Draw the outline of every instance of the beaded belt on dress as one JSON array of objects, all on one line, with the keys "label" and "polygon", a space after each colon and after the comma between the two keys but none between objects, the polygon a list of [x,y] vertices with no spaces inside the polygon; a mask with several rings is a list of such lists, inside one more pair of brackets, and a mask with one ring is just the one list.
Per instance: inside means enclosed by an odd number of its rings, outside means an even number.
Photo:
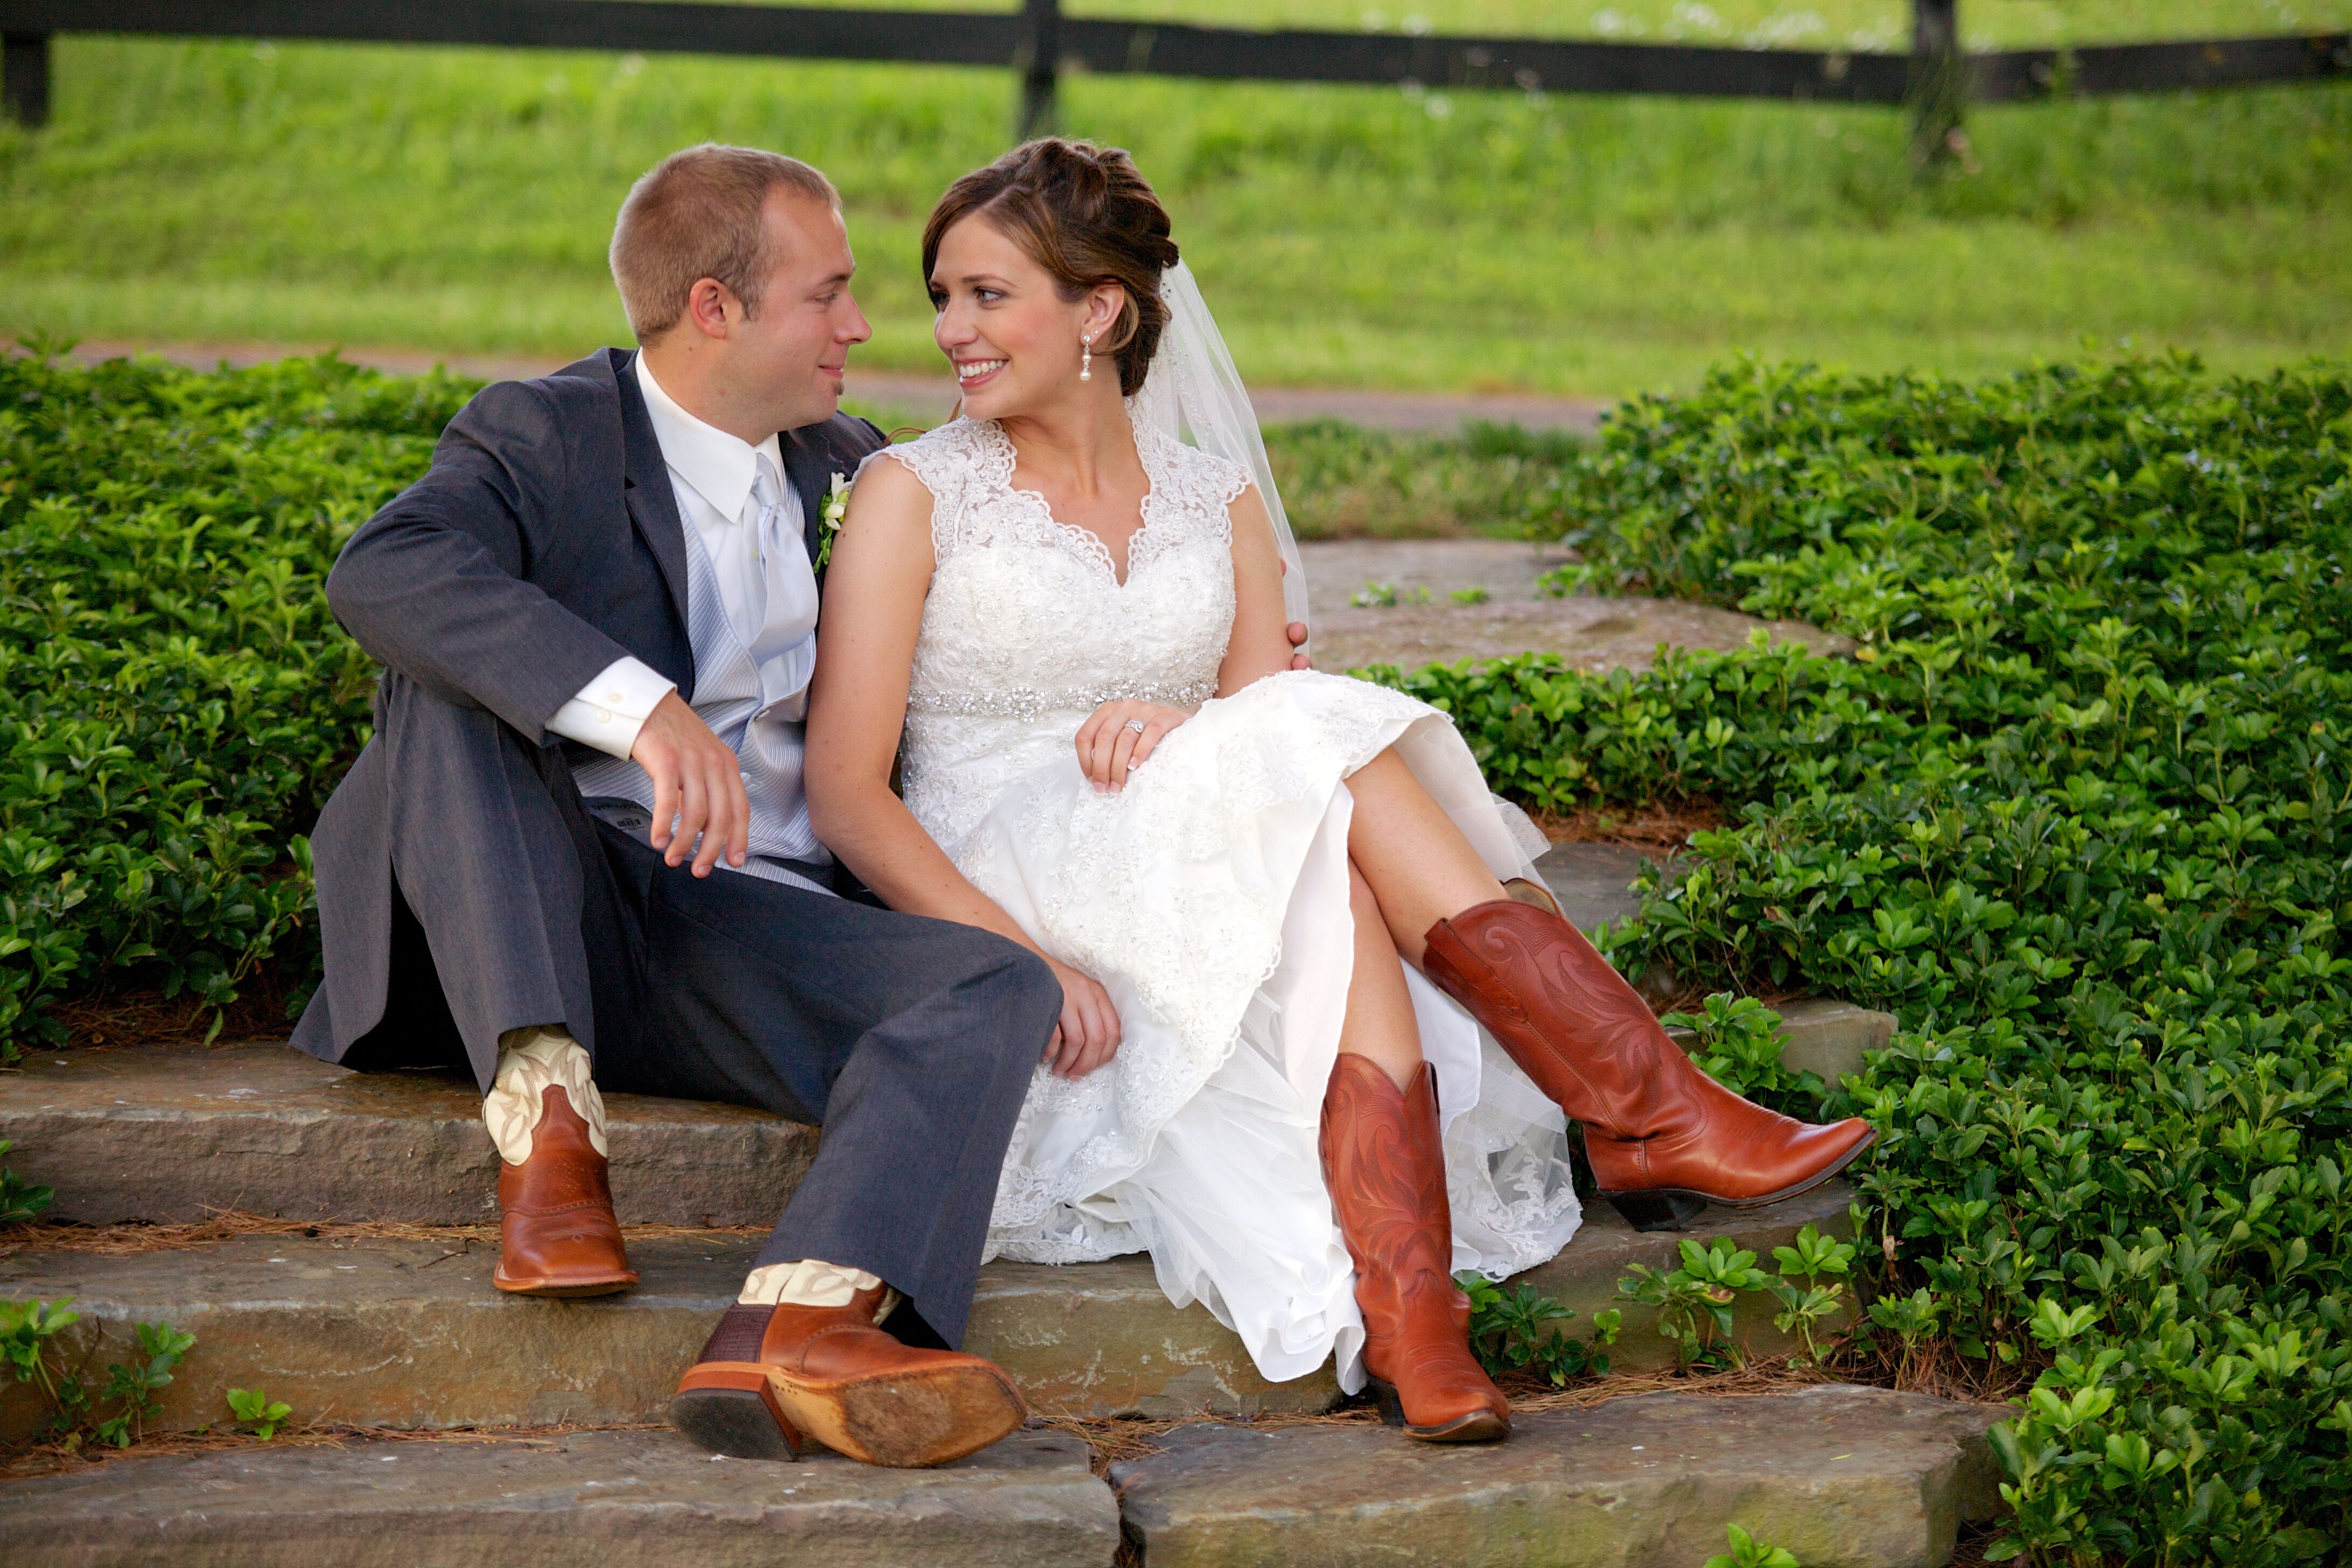
[{"label": "beaded belt on dress", "polygon": [[1213,680],[1174,686],[1151,684],[1052,691],[1011,688],[987,691],[931,692],[919,690],[909,695],[908,713],[961,716],[992,716],[1031,721],[1056,711],[1090,711],[1108,701],[1129,700],[1177,707],[1195,707],[1216,695]]}]

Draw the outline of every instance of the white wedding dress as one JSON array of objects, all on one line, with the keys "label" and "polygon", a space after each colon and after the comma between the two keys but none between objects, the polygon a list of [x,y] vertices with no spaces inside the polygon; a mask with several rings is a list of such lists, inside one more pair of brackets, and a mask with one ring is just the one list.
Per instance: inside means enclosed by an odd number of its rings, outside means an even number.
[{"label": "white wedding dress", "polygon": [[[991,1220],[989,1256],[1065,1264],[1147,1250],[1172,1302],[1201,1301],[1241,1336],[1267,1380],[1298,1378],[1336,1353],[1343,1387],[1360,1387],[1362,1328],[1349,1264],[1322,1180],[1318,1147],[1320,1107],[1336,1056],[1353,959],[1347,845],[1350,773],[1392,745],[1500,877],[1532,875],[1533,826],[1492,798],[1467,748],[1444,713],[1388,689],[1318,671],[1277,673],[1227,699],[1213,695],[1235,608],[1227,506],[1249,482],[1242,468],[1138,421],[1137,440],[1150,485],[1123,585],[1101,541],[1054,519],[1041,495],[1013,488],[1014,450],[999,426],[964,418],[875,457],[903,463],[931,492],[936,563],[915,652],[901,764],[905,803],[965,875],[1050,952],[1103,983],[1120,1015],[1123,1041],[1112,1063],[1075,1082],[1037,1072],[1013,1136]],[[1408,968],[1424,1050],[1438,1077],[1456,1266],[1498,1279],[1553,1257],[1579,1225],[1562,1116],[1458,1007]],[[1075,731],[1100,703],[1119,697],[1196,709],[1117,795],[1096,793],[1075,760]]]}]

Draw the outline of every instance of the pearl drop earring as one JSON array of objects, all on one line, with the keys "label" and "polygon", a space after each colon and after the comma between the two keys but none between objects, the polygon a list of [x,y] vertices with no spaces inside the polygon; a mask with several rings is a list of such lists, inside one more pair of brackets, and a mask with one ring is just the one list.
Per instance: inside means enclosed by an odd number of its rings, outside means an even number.
[{"label": "pearl drop earring", "polygon": [[1091,382],[1091,347],[1092,334],[1082,335],[1082,363],[1080,380],[1084,382]]}]

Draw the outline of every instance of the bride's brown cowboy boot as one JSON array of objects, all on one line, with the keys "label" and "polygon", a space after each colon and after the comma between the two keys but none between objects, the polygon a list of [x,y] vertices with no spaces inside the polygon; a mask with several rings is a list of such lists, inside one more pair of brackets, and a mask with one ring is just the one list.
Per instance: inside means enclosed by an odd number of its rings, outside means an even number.
[{"label": "bride's brown cowboy boot", "polygon": [[501,1160],[497,1191],[501,1211],[501,1254],[492,1281],[502,1291],[541,1297],[575,1298],[611,1294],[636,1285],[640,1276],[629,1267],[612,1203],[605,1156],[594,1147],[588,1125],[560,1084],[541,1090],[541,1111],[530,1136],[530,1152],[520,1164]]},{"label": "bride's brown cowboy boot", "polygon": [[943,1465],[984,1447],[1021,1426],[1028,1413],[1018,1391],[1002,1370],[977,1355],[908,1347],[878,1327],[876,1319],[891,1298],[887,1286],[876,1286],[838,1307],[738,1304],[729,1310],[672,1398],[671,1415],[675,1427],[707,1450],[742,1458],[796,1459],[818,1444],[857,1460],[891,1468]]},{"label": "bride's brown cowboy boot", "polygon": [[1484,1026],[1545,1093],[1584,1127],[1585,1147],[1600,1191],[1637,1230],[1679,1229],[1709,1202],[1737,1208],[1759,1206],[1801,1194],[1843,1169],[1874,1142],[1874,1131],[1859,1118],[1825,1127],[1800,1122],[1742,1100],[1694,1067],[1636,993],[1538,889],[1515,879],[1512,899],[1477,905],[1430,928],[1423,973]]},{"label": "bride's brown cowboy boot", "polygon": [[1364,1363],[1384,1419],[1412,1437],[1432,1442],[1479,1442],[1507,1437],[1510,1429],[1509,1405],[1468,1349],[1470,1302],[1450,1277],[1452,1236],[1433,1069],[1424,1062],[1402,1090],[1370,1058],[1345,1051],[1338,1057],[1321,1113],[1320,1150],[1328,1189],[1357,1275],[1356,1296],[1366,1327]]}]

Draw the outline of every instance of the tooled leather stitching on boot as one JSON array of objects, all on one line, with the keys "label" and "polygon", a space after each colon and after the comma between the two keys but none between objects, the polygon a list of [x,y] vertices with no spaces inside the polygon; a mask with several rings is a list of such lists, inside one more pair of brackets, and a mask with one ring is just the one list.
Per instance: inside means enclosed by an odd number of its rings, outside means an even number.
[{"label": "tooled leather stitching on boot", "polygon": [[[1489,952],[1517,957],[1526,973],[1504,980],[1516,990],[1532,991],[1557,1005],[1564,995],[1585,1052],[1582,1061],[1569,1059],[1570,1066],[1614,1113],[1603,1119],[1612,1135],[1627,1140],[1645,1138],[1665,1130],[1660,1124],[1664,1108],[1658,1065],[1683,1058],[1647,1005],[1568,921],[1513,904],[1481,908],[1510,910],[1510,916],[1482,921],[1475,937]],[[1591,978],[1579,971],[1587,964],[1601,972]]]},{"label": "tooled leather stitching on boot", "polygon": [[[1603,1128],[1622,1142],[1636,1137],[1622,1121],[1606,1113],[1610,1099],[1568,1054],[1538,1031],[1528,1008],[1520,1003],[1508,978],[1475,952],[1453,921],[1440,921],[1424,937],[1423,973],[1515,1052],[1538,1057],[1582,1089],[1580,1105],[1570,1105],[1567,1095],[1554,1095],[1576,1120]],[[1472,966],[1484,977],[1484,984],[1472,977]]]}]

